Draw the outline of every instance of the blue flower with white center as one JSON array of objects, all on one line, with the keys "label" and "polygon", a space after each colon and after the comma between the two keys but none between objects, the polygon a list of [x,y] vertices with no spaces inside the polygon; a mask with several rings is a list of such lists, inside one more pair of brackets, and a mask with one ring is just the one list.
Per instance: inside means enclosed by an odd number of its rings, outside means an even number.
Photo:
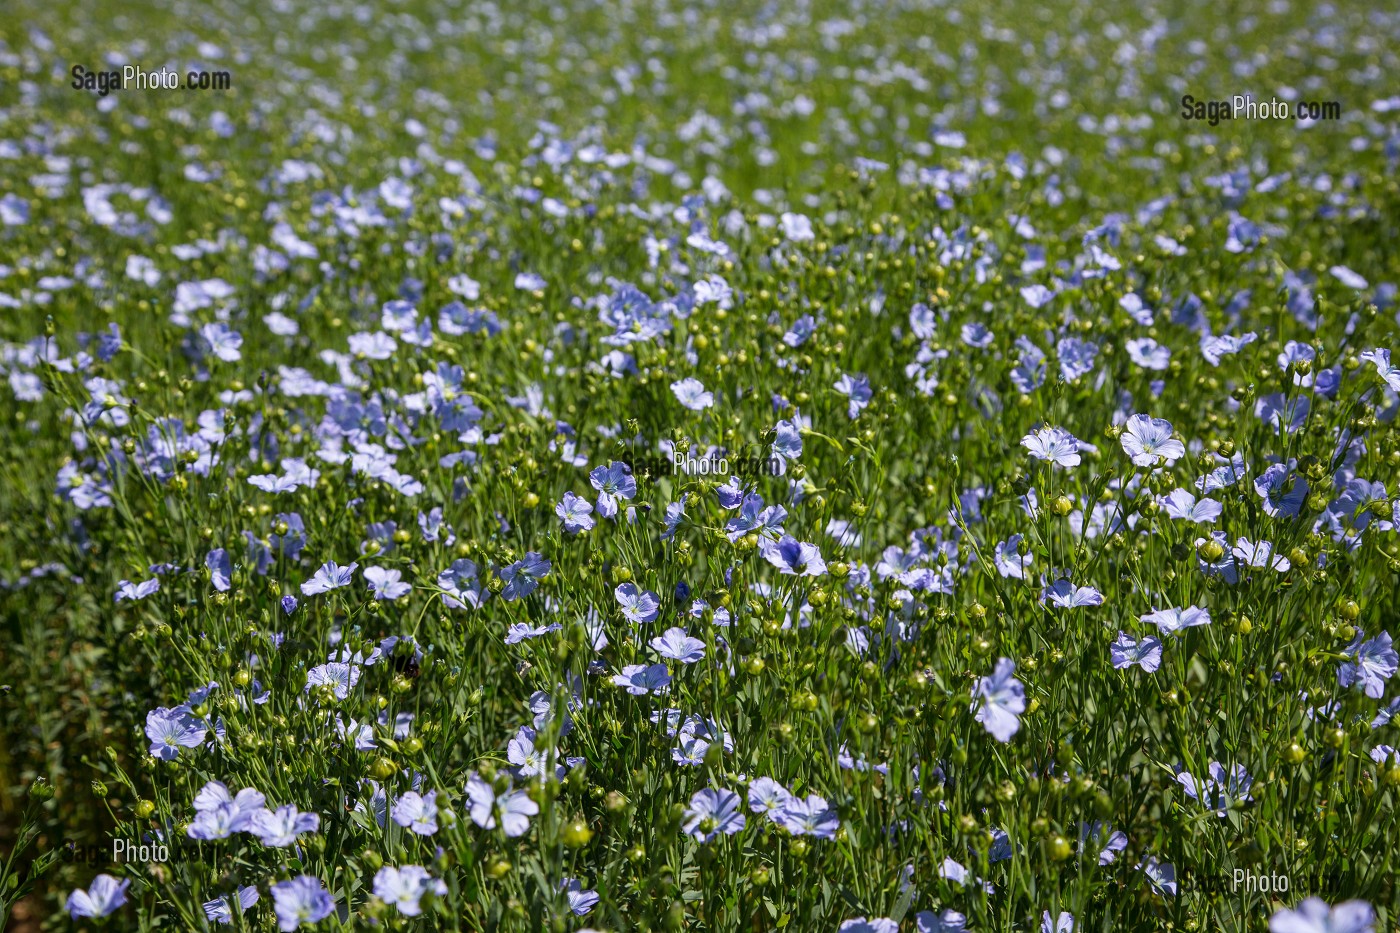
[{"label": "blue flower with white center", "polygon": [[444,591],[443,602],[450,608],[477,608],[481,602],[481,584],[477,576],[477,565],[469,559],[462,558],[453,562],[449,568],[438,574],[437,585]]},{"label": "blue flower with white center", "polygon": [[271,891],[274,899],[274,909],[278,922],[278,929],[284,933],[291,933],[299,928],[302,923],[314,924],[328,916],[335,910],[335,901],[316,877],[301,875],[290,880],[272,885]]},{"label": "blue flower with white center", "polygon": [[233,923],[234,904],[237,903],[240,914],[245,912],[259,901],[260,897],[257,887],[250,884],[241,888],[233,895],[218,898],[202,903],[207,919],[220,924],[229,924]]},{"label": "blue flower with white center", "polygon": [[157,576],[137,584],[124,580],[120,581],[115,597],[115,602],[121,602],[125,600],[136,600],[143,599],[160,590],[160,581]]},{"label": "blue flower with white center", "polygon": [[1006,540],[997,544],[994,549],[994,566],[1003,577],[1019,579],[1024,579],[1027,571],[1034,560],[1029,553],[1022,555],[1019,551],[1024,536],[1017,534],[1011,536]]},{"label": "blue flower with white center", "polygon": [[1400,656],[1393,646],[1392,639],[1388,632],[1383,632],[1378,636],[1363,642],[1361,634],[1356,634],[1352,641],[1341,653],[1349,659],[1339,667],[1338,682],[1344,688],[1360,685],[1368,697],[1379,700],[1384,694],[1385,682],[1395,675],[1400,664]]},{"label": "blue flower with white center", "polygon": [[1067,580],[1061,579],[1045,590],[1044,600],[1047,604],[1059,608],[1073,608],[1103,605],[1103,595],[1092,587],[1079,587]]},{"label": "blue flower with white center", "polygon": [[1270,933],[1374,933],[1376,920],[1375,910],[1367,901],[1351,900],[1332,906],[1316,896],[1304,899],[1295,909],[1281,908],[1271,916],[1269,928]]},{"label": "blue flower with white center", "polygon": [[573,878],[565,878],[560,884],[560,889],[566,896],[570,910],[575,916],[586,916],[601,899],[596,891],[583,889],[580,880]]},{"label": "blue flower with white center", "polygon": [[993,332],[980,322],[970,322],[962,326],[960,334],[963,343],[975,349],[985,349],[991,344],[995,336]]},{"label": "blue flower with white center", "polygon": [[318,831],[320,824],[320,818],[317,814],[300,812],[295,805],[288,804],[273,810],[263,809],[254,813],[250,819],[248,831],[257,836],[266,847],[283,847],[292,845],[299,834]]},{"label": "blue flower with white center", "polygon": [[1176,780],[1182,787],[1187,796],[1214,811],[1219,818],[1224,818],[1229,807],[1234,803],[1247,803],[1253,799],[1248,792],[1252,784],[1252,778],[1241,763],[1228,770],[1219,761],[1211,761],[1208,767],[1208,777],[1201,781],[1183,769],[1177,769]]},{"label": "blue flower with white center", "polygon": [[332,662],[312,668],[308,673],[305,689],[308,693],[314,686],[331,685],[334,695],[338,700],[345,700],[360,678],[360,671],[358,665],[340,662]]},{"label": "blue flower with white center", "polygon": [[1150,886],[1157,895],[1176,897],[1177,891],[1176,870],[1171,863],[1159,861],[1156,856],[1150,856],[1138,866],[1147,877]]},{"label": "blue flower with white center", "polygon": [[784,420],[777,423],[774,430],[774,439],[771,445],[771,452],[785,468],[787,461],[799,459],[803,451],[803,441],[800,428],[793,422]]},{"label": "blue flower with white center", "polygon": [[1126,345],[1126,349],[1131,360],[1138,366],[1148,370],[1161,371],[1166,370],[1170,364],[1171,352],[1169,348],[1161,345],[1151,338],[1145,337],[1128,341]]},{"label": "blue flower with white center", "polygon": [[1021,442],[1028,450],[1032,457],[1050,462],[1058,466],[1071,467],[1079,465],[1081,461],[1081,442],[1068,431],[1060,427],[1046,426],[1023,437]]},{"label": "blue flower with white center", "polygon": [[827,566],[821,555],[817,545],[798,541],[790,535],[783,535],[781,539],[775,541],[770,538],[760,540],[759,549],[761,556],[782,573],[786,575],[805,576],[820,576],[826,573]]},{"label": "blue flower with white center", "polygon": [[672,539],[685,518],[685,508],[689,493],[683,493],[679,500],[668,504],[665,510],[665,527],[660,536],[661,540],[667,541]]},{"label": "blue flower with white center", "polygon": [[865,407],[867,407],[873,397],[873,390],[867,377],[861,373],[853,375],[843,374],[834,385],[835,390],[848,398],[848,418],[854,420]]},{"label": "blue flower with white center", "polygon": [[772,822],[780,822],[781,812],[792,798],[791,793],[774,779],[765,776],[756,779],[749,784],[748,793],[748,801],[751,812],[765,814]]},{"label": "blue flower with white center", "polygon": [[704,641],[688,636],[684,629],[674,626],[648,643],[663,658],[679,661],[685,664],[695,663],[703,659],[705,652]]},{"label": "blue flower with white center", "polygon": [[1154,672],[1160,667],[1162,655],[1162,642],[1154,637],[1146,637],[1141,640],[1134,640],[1120,630],[1117,638],[1110,646],[1110,655],[1112,667],[1116,669],[1125,669],[1135,664],[1139,665],[1146,672]]},{"label": "blue flower with white center", "polygon": [[333,561],[328,561],[320,567],[311,580],[303,583],[300,588],[303,594],[308,596],[320,594],[349,585],[353,578],[353,573],[358,567],[358,563],[352,563],[344,568]]},{"label": "blue flower with white center", "polygon": [[1359,360],[1372,364],[1378,376],[1393,392],[1400,393],[1400,367],[1392,366],[1392,354],[1390,349],[1384,348],[1376,348],[1359,354]]},{"label": "blue flower with white center", "polygon": [[558,623],[536,626],[523,622],[510,624],[505,637],[505,644],[513,645],[525,640],[541,637],[561,629],[562,625]]},{"label": "blue flower with white center", "polygon": [[220,548],[210,551],[206,556],[205,564],[210,572],[211,581],[216,590],[223,592],[229,591],[231,584],[232,564],[226,549]]},{"label": "blue flower with white center", "polygon": [[576,534],[590,530],[595,526],[595,520],[591,515],[594,506],[586,500],[570,491],[565,493],[561,500],[555,507],[555,512],[562,522],[565,531],[571,534]]},{"label": "blue flower with white center", "polygon": [[1278,555],[1274,552],[1273,544],[1267,541],[1253,542],[1245,538],[1239,538],[1231,552],[1239,564],[1261,569],[1272,569],[1280,573],[1288,571],[1291,567],[1291,561],[1286,557]]},{"label": "blue flower with white center", "polygon": [[621,672],[613,677],[613,683],[626,689],[630,694],[638,696],[664,692],[671,682],[671,677],[664,664],[643,665],[636,664],[624,666]]},{"label": "blue flower with white center", "polygon": [[833,839],[840,826],[840,820],[835,810],[830,807],[826,799],[816,794],[810,794],[805,799],[794,795],[788,798],[779,812],[779,823],[793,835],[808,835],[821,839]]},{"label": "blue flower with white center", "polygon": [[151,743],[149,752],[152,756],[168,761],[175,760],[178,756],[180,748],[195,748],[202,744],[208,731],[203,721],[194,716],[189,706],[183,705],[173,708],[158,708],[149,712],[146,719],[145,732]]},{"label": "blue flower with white center", "polygon": [[97,876],[87,890],[77,889],[70,893],[66,903],[67,909],[72,919],[105,917],[113,913],[127,902],[126,893],[131,880],[119,880],[104,873]]},{"label": "blue flower with white center", "polygon": [[709,842],[718,835],[734,835],[745,827],[746,817],[740,808],[740,798],[735,792],[721,788],[710,788],[695,792],[684,814],[683,831],[702,842]]},{"label": "blue flower with white center", "polygon": [[838,928],[838,933],[898,933],[899,929],[898,923],[892,919],[879,917],[871,918],[861,916],[843,921]]},{"label": "blue flower with white center", "polygon": [[518,837],[528,831],[530,817],[539,813],[539,807],[525,792],[511,789],[509,785],[498,795],[492,785],[481,778],[477,772],[470,772],[465,790],[470,801],[469,812],[475,825],[487,830],[494,829],[499,825],[507,837]]},{"label": "blue flower with white center", "polygon": [[395,802],[391,812],[391,817],[396,824],[408,828],[415,834],[426,836],[434,835],[438,829],[437,816],[436,791],[431,791],[426,794],[421,794],[415,791],[407,791]]},{"label": "blue flower with white center", "polygon": [[365,568],[363,574],[376,600],[395,600],[408,594],[412,589],[411,585],[400,581],[402,574],[398,569],[388,569],[376,567]]},{"label": "blue flower with white center", "polygon": [[240,348],[243,342],[242,336],[223,323],[216,322],[203,326],[200,331],[200,337],[206,353],[210,353],[224,362],[238,362],[241,358]]},{"label": "blue flower with white center", "polygon": [[406,865],[401,867],[384,866],[376,873],[373,883],[373,893],[387,904],[394,906],[403,916],[419,916],[422,912],[421,900],[426,895],[446,896],[448,888],[442,880],[433,878],[426,869],[416,865]]},{"label": "blue flower with white center", "polygon": [[1188,628],[1207,625],[1212,622],[1208,609],[1192,605],[1184,608],[1173,607],[1156,611],[1140,616],[1140,621],[1156,625],[1162,634],[1171,634]]},{"label": "blue flower with white center", "polygon": [[1188,490],[1178,488],[1158,501],[1170,518],[1197,523],[1210,523],[1219,518],[1223,510],[1221,503],[1211,498],[1196,499]]},{"label": "blue flower with white center", "polygon": [[539,748],[536,744],[538,734],[536,730],[527,726],[522,726],[508,744],[507,760],[515,767],[515,774],[518,779],[527,780],[544,774],[548,759],[552,757],[558,760],[558,754],[547,748]]},{"label": "blue flower with white center", "polygon": [[807,242],[816,238],[811,221],[807,216],[790,212],[784,212],[780,218],[780,225],[784,236],[791,242]]},{"label": "blue flower with white center", "polygon": [[1136,413],[1128,421],[1120,438],[1120,444],[1136,466],[1155,466],[1162,462],[1175,460],[1185,455],[1185,445],[1180,441],[1172,438],[1173,427],[1168,421]]},{"label": "blue flower with white center", "polygon": [[1062,377],[1067,382],[1072,383],[1092,372],[1098,356],[1098,346],[1076,337],[1066,337],[1057,342],[1056,347]]},{"label": "blue flower with white center", "polygon": [[745,496],[738,516],[730,520],[724,528],[731,543],[752,532],[771,538],[783,535],[782,524],[787,517],[787,510],[781,506],[766,506],[762,497],[755,493]]},{"label": "blue flower with white center", "polygon": [[692,377],[687,378],[671,383],[670,387],[673,393],[682,406],[691,411],[701,411],[714,406],[714,394],[706,390],[700,381]]},{"label": "blue flower with white center", "polygon": [[523,558],[499,570],[498,575],[505,584],[501,596],[508,601],[513,601],[528,595],[536,589],[539,583],[550,571],[552,563],[537,552],[531,551],[525,554]]},{"label": "blue flower with white center", "polygon": [[636,482],[628,465],[614,460],[605,467],[601,466],[592,470],[589,475],[590,483],[598,493],[596,507],[599,514],[606,518],[613,518],[617,513],[619,500],[631,500],[636,495],[637,489]]},{"label": "blue flower with white center", "polygon": [[976,718],[998,742],[1009,742],[1020,726],[1019,717],[1026,709],[1025,690],[1024,685],[1014,678],[1015,663],[1007,658],[999,658],[991,675],[979,679],[973,691],[973,705],[976,711]]},{"label": "blue flower with white center", "polygon": [[617,586],[614,593],[624,619],[633,624],[644,624],[654,621],[659,614],[660,604],[659,597],[650,591],[641,590],[635,583],[627,582]]}]

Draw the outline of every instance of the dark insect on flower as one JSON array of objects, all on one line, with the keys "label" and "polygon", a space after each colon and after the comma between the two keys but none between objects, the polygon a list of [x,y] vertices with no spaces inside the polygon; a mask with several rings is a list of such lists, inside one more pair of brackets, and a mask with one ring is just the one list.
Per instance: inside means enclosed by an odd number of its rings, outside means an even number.
[{"label": "dark insect on flower", "polygon": [[393,670],[410,678],[418,678],[421,672],[420,660],[416,652],[411,652],[405,655],[396,655],[392,658],[391,663]]}]

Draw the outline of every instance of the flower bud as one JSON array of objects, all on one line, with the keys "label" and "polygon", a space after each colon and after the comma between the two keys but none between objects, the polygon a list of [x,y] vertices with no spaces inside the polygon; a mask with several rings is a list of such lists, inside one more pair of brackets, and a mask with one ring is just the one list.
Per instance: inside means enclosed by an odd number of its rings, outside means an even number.
[{"label": "flower bud", "polygon": [[562,835],[562,840],[568,848],[580,848],[588,844],[593,835],[593,831],[583,819],[576,818],[565,826]]}]

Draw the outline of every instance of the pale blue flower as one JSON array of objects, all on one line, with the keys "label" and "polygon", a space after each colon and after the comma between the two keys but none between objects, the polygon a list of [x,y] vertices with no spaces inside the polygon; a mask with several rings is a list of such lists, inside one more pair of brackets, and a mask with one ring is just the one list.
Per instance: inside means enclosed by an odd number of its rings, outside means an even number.
[{"label": "pale blue flower", "polygon": [[575,534],[592,529],[595,525],[595,520],[590,513],[594,510],[591,503],[570,491],[565,493],[562,499],[555,507],[555,512],[562,522],[565,531],[571,534]]},{"label": "pale blue flower", "polygon": [[734,835],[744,828],[747,819],[740,808],[740,798],[736,793],[722,788],[711,788],[696,792],[692,797],[684,815],[683,831],[702,842],[709,842],[719,834]]},{"label": "pale blue flower", "polygon": [[217,923],[228,924],[233,923],[233,904],[236,899],[240,913],[245,912],[259,901],[260,897],[257,887],[248,885],[237,890],[236,895],[221,897],[205,902],[203,906],[207,919]]},{"label": "pale blue flower", "polygon": [[621,672],[613,677],[613,684],[626,688],[629,693],[635,695],[644,695],[664,692],[672,680],[664,664],[643,665],[635,664],[624,666]]},{"label": "pale blue flower", "polygon": [[1184,608],[1173,607],[1156,611],[1140,616],[1140,621],[1156,625],[1162,634],[1171,634],[1192,627],[1207,625],[1212,623],[1208,609],[1192,605]]},{"label": "pale blue flower", "polygon": [[1332,907],[1318,897],[1308,897],[1294,909],[1281,908],[1270,917],[1269,927],[1270,933],[1374,933],[1376,920],[1375,911],[1369,903],[1361,900],[1350,900]]},{"label": "pale blue flower", "polygon": [[360,680],[360,671],[358,665],[339,662],[332,662],[312,668],[308,672],[305,690],[309,691],[314,687],[331,684],[336,699],[343,700],[347,699],[350,691]]},{"label": "pale blue flower", "polygon": [[395,600],[408,594],[412,589],[411,585],[400,581],[402,574],[398,569],[388,569],[376,567],[365,568],[362,572],[372,591],[376,600]]},{"label": "pale blue flower", "polygon": [[314,924],[328,916],[335,910],[335,901],[316,877],[301,875],[290,880],[272,885],[271,891],[273,896],[275,913],[279,924],[278,929],[284,933],[289,933],[298,929],[302,923]]},{"label": "pale blue flower", "polygon": [[617,586],[614,593],[624,619],[633,624],[644,624],[655,620],[659,614],[660,606],[659,597],[653,592],[641,590],[635,583],[627,582]]},{"label": "pale blue flower", "polygon": [[706,645],[701,640],[688,636],[684,629],[673,626],[660,636],[652,639],[649,644],[661,657],[689,664],[703,660]]},{"label": "pale blue flower", "polygon": [[426,794],[421,794],[415,791],[407,791],[394,804],[391,814],[392,819],[399,825],[408,828],[416,834],[426,836],[434,835],[438,829],[437,816],[436,791],[431,791]]},{"label": "pale blue flower", "polygon": [[793,835],[809,835],[823,839],[833,839],[840,825],[839,817],[824,798],[814,793],[804,799],[795,795],[789,796],[779,813],[779,822]]},{"label": "pale blue flower", "polygon": [[149,754],[163,760],[172,761],[178,757],[179,749],[199,747],[205,740],[207,728],[203,721],[194,716],[189,706],[183,705],[173,708],[158,708],[147,713],[145,732],[150,741]]},{"label": "pale blue flower", "polygon": [[1154,637],[1146,637],[1139,641],[1131,638],[1120,630],[1116,639],[1110,646],[1111,666],[1116,669],[1125,669],[1136,664],[1149,673],[1154,672],[1160,667],[1162,655],[1162,642]]},{"label": "pale blue flower", "polygon": [[1137,466],[1155,466],[1164,461],[1176,460],[1185,455],[1185,445],[1180,441],[1172,438],[1173,427],[1168,421],[1136,413],[1128,421],[1120,438],[1123,449]]},{"label": "pale blue flower", "polygon": [[206,556],[205,563],[210,572],[212,585],[220,592],[227,592],[231,586],[232,563],[226,549],[218,548],[209,552]]},{"label": "pale blue flower", "polygon": [[702,383],[693,377],[689,377],[672,383],[670,387],[673,393],[682,406],[693,411],[700,411],[714,406],[714,396],[712,392],[706,391]]},{"label": "pale blue flower", "polygon": [[1013,661],[1004,657],[998,659],[992,675],[979,679],[973,691],[975,717],[998,742],[1009,742],[1020,727],[1019,717],[1026,709],[1025,690],[1024,685],[1014,678],[1015,665]]},{"label": "pale blue flower", "polygon": [[93,881],[87,890],[77,889],[70,893],[66,905],[72,919],[104,917],[110,915],[126,903],[126,892],[130,884],[130,880],[119,880],[107,874],[99,874]]},{"label": "pale blue flower", "polygon": [[1348,659],[1338,670],[1339,685],[1345,688],[1356,685],[1361,686],[1368,697],[1379,700],[1383,695],[1386,681],[1395,675],[1400,664],[1400,656],[1393,646],[1391,637],[1387,631],[1363,643],[1359,631],[1342,653]]},{"label": "pale blue flower", "polygon": [[449,890],[444,882],[431,876],[426,869],[416,865],[407,865],[401,867],[385,866],[376,873],[373,884],[373,893],[387,904],[394,906],[403,916],[419,916],[422,911],[420,901],[427,893],[445,897]]},{"label": "pale blue flower", "polygon": [[1021,442],[1035,458],[1048,461],[1058,466],[1071,467],[1079,465],[1081,461],[1081,442],[1065,429],[1052,426],[1045,426],[1021,438]]},{"label": "pale blue flower", "polygon": [[560,884],[560,889],[565,895],[568,901],[570,911],[577,916],[586,916],[601,899],[596,891],[583,889],[580,880],[573,878],[564,878]]},{"label": "pale blue flower", "polygon": [[501,594],[505,600],[512,601],[527,596],[537,588],[538,584],[550,571],[552,563],[537,552],[531,551],[525,554],[523,558],[499,570],[498,575],[505,584]]},{"label": "pale blue flower", "polygon": [[349,585],[353,578],[353,574],[358,566],[357,562],[343,567],[332,561],[327,561],[318,570],[311,580],[301,584],[301,591],[307,596],[320,594]]},{"label": "pale blue flower", "polygon": [[1224,508],[1218,501],[1208,498],[1198,499],[1185,489],[1177,488],[1166,496],[1161,498],[1160,503],[1170,518],[1197,523],[1210,523],[1219,518]]},{"label": "pale blue flower", "polygon": [[318,831],[320,824],[320,818],[317,814],[300,812],[295,805],[288,804],[275,810],[262,809],[252,815],[248,831],[257,836],[266,847],[283,847],[292,845],[299,834]]}]

